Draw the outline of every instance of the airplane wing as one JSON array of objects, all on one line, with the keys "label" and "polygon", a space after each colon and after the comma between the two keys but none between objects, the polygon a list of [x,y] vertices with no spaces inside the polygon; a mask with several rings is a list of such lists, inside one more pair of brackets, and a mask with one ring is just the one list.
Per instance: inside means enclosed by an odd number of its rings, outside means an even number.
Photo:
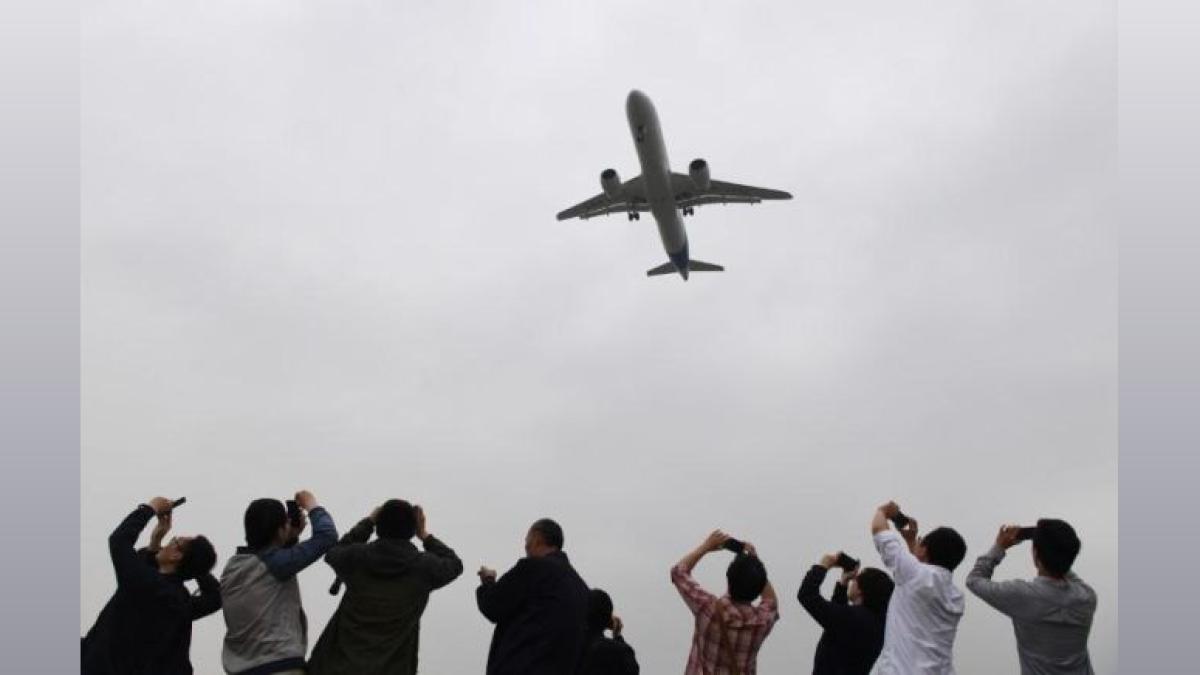
[{"label": "airplane wing", "polygon": [[708,189],[701,192],[696,189],[688,174],[672,173],[672,186],[675,192],[677,206],[681,208],[709,204],[747,203],[752,204],[767,200],[792,199],[792,194],[783,191],[761,188],[733,183],[711,180]]},{"label": "airplane wing", "polygon": [[617,198],[611,198],[603,192],[557,214],[557,220],[561,221],[572,218],[588,219],[593,217],[615,213],[626,213],[631,211],[644,212],[649,211],[649,205],[645,195],[643,179],[640,175],[622,184],[621,195]]}]

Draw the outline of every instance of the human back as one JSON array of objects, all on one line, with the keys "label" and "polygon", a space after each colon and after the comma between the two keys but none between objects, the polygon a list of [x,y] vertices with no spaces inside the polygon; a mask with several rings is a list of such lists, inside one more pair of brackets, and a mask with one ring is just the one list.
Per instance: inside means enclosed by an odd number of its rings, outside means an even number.
[{"label": "human back", "polygon": [[[345,594],[314,647],[308,666],[309,675],[410,675],[418,670],[420,621],[432,592],[448,584],[462,573],[462,563],[452,550],[426,530],[424,510],[401,500],[389,500],[350,530],[325,558],[345,585]],[[414,535],[421,540],[424,551],[419,550],[410,540]],[[373,531],[379,538],[367,543]]]},{"label": "human back", "polygon": [[585,644],[589,589],[562,549],[562,530],[553,520],[543,518],[535,522],[526,535],[526,555],[499,579],[494,571],[485,567],[479,573],[481,583],[476,592],[477,604],[483,616],[496,625],[488,655],[487,675],[559,675],[573,673],[579,665]]}]

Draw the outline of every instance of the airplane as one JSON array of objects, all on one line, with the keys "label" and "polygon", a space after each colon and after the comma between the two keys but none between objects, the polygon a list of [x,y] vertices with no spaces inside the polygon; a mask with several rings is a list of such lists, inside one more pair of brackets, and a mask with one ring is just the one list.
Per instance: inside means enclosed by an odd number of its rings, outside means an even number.
[{"label": "airplane", "polygon": [[622,183],[616,171],[610,167],[600,174],[602,193],[557,214],[558,221],[577,217],[584,220],[597,216],[625,212],[630,221],[639,220],[642,212],[650,211],[656,220],[663,246],[669,258],[668,262],[647,271],[647,277],[678,272],[686,282],[690,272],[724,271],[723,266],[692,259],[682,218],[694,214],[694,208],[701,205],[739,203],[754,204],[764,200],[792,199],[787,192],[712,180],[707,162],[703,159],[695,159],[689,165],[689,174],[671,173],[658,116],[649,98],[642,91],[634,90],[627,97],[626,114],[642,170],[641,175]]}]

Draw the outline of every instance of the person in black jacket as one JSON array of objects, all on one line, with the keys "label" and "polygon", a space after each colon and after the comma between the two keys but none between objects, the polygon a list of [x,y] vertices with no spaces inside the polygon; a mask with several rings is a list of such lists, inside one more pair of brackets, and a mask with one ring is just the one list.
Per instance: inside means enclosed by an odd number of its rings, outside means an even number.
[{"label": "person in black jacket", "polygon": [[839,556],[835,553],[825,555],[805,576],[798,593],[798,599],[803,608],[825,629],[816,648],[813,671],[814,675],[865,675],[869,673],[883,647],[887,608],[894,585],[886,573],[878,569],[844,570],[842,577],[836,584],[831,601],[820,596],[820,587],[829,569],[837,565]]},{"label": "person in black jacket", "polygon": [[526,556],[498,580],[494,570],[482,566],[478,573],[481,583],[476,592],[477,605],[483,616],[496,625],[488,654],[486,675],[570,675],[578,668],[583,648],[589,589],[573,568],[563,550],[563,533],[561,527],[550,518],[535,521],[526,535],[525,546]]},{"label": "person in black jacket", "polygon": [[[623,623],[620,618],[613,613],[613,604],[609,595],[601,589],[592,589],[589,594],[587,629],[583,659],[579,671],[579,675],[639,675],[640,669],[633,649],[625,641],[622,635]],[[613,638],[604,637],[604,630],[611,630]]]},{"label": "person in black jacket", "polygon": [[[109,547],[118,587],[81,643],[81,675],[190,675],[193,671],[189,657],[192,621],[214,613],[222,607],[218,583],[211,573],[216,561],[215,549],[205,537],[174,537],[164,547],[159,544],[170,526],[171,500],[158,496],[130,513],[109,537]],[[139,534],[154,516],[160,518],[149,548],[138,551],[133,549]],[[187,579],[195,579],[201,591],[194,597],[183,583]]]}]

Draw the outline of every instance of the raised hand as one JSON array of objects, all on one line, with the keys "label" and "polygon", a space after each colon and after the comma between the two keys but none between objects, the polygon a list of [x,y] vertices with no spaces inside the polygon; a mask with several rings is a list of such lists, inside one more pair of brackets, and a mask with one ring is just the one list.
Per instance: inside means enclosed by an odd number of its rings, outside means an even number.
[{"label": "raised hand", "polygon": [[1021,527],[1018,525],[1001,525],[995,541],[997,546],[1003,549],[1007,549],[1017,543],[1018,537]]},{"label": "raised hand", "polygon": [[707,536],[702,545],[702,548],[707,551],[718,551],[730,537],[730,536],[720,530],[715,530]]},{"label": "raised hand", "polygon": [[423,507],[419,505],[414,505],[414,512],[416,520],[416,536],[423,541],[429,536],[426,521],[426,515]]},{"label": "raised hand", "polygon": [[623,629],[623,623],[619,616],[613,613],[609,626],[615,638],[620,635]]},{"label": "raised hand", "polygon": [[299,507],[305,511],[309,511],[315,508],[319,505],[314,495],[309,490],[299,490],[294,494],[294,499]]}]

